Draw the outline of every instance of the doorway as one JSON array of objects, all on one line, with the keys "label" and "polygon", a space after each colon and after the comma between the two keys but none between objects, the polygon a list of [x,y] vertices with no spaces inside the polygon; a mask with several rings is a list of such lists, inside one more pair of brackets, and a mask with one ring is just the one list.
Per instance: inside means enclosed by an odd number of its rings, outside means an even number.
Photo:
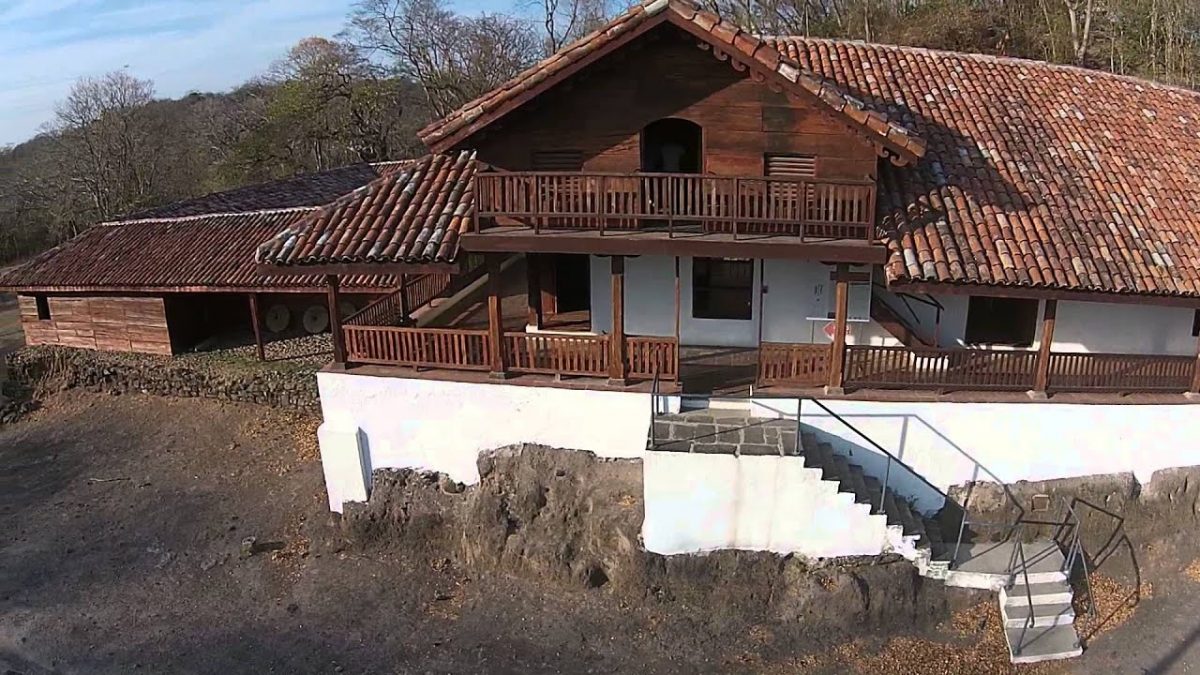
[{"label": "doorway", "polygon": [[590,263],[589,256],[581,254],[557,254],[552,258],[555,277],[556,303],[556,313],[562,314],[590,310]]},{"label": "doorway", "polygon": [[651,123],[641,131],[641,168],[643,172],[660,173],[701,173],[703,169],[703,139],[702,128],[697,124],[686,119],[674,118],[664,118]]}]

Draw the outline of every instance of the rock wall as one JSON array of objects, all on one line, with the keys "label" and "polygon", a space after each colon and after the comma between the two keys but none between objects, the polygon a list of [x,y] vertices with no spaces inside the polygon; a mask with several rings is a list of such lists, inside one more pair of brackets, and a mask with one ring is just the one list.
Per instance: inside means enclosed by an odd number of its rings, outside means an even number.
[{"label": "rock wall", "polygon": [[928,627],[945,618],[949,610],[983,597],[922,580],[910,564],[896,557],[849,559],[819,562],[764,552],[722,551],[701,555],[662,556],[645,551],[639,540],[643,512],[641,460],[602,460],[591,454],[523,444],[482,454],[479,460],[480,483],[468,488],[441,475],[410,470],[376,470],[370,501],[347,504],[341,523],[353,546],[390,547],[401,554],[436,563],[447,559],[476,575],[507,573],[550,583],[617,593],[632,603],[677,603],[698,608],[697,621],[714,623],[776,621],[798,630],[861,634],[882,628]]},{"label": "rock wall", "polygon": [[319,413],[320,409],[314,367],[226,362],[215,359],[166,357],[123,353],[109,353],[49,346],[24,348],[6,356],[8,379],[19,387],[35,390],[61,390],[78,387],[105,393],[143,393],[167,396],[211,398],[236,402],[255,403]]}]

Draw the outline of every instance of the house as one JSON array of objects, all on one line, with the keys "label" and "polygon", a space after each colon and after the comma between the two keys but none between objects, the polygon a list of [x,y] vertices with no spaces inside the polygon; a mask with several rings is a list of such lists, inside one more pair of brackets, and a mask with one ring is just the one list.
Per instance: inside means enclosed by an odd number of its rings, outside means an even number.
[{"label": "house", "polygon": [[[328,331],[325,279],[314,275],[266,276],[256,271],[253,260],[256,245],[325,203],[404,165],[396,162],[349,167],[222,192],[136,214],[90,228],[77,237],[0,276],[0,289],[17,292],[26,343],[160,354],[176,354],[231,331],[256,335],[261,355],[262,342],[273,337]],[[381,295],[393,292],[401,283],[400,278],[387,275],[357,275],[342,281],[347,292],[340,309],[350,314]]]}]

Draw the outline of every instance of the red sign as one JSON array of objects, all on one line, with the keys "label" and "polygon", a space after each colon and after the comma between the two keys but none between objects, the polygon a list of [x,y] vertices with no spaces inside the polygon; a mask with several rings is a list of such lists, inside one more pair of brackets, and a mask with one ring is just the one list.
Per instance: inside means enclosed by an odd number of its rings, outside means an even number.
[{"label": "red sign", "polygon": [[[833,340],[836,333],[836,322],[831,321],[823,327],[823,332],[828,339]],[[846,334],[849,335],[850,329],[849,323],[846,326]]]}]

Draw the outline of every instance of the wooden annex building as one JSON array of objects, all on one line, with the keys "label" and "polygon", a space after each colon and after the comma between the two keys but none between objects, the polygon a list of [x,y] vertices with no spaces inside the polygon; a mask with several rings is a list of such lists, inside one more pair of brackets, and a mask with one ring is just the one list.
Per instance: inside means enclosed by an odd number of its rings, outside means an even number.
[{"label": "wooden annex building", "polygon": [[[254,251],[261,242],[330,201],[402,166],[400,162],[355,166],[223,192],[135,214],[120,221],[100,224],[0,276],[0,289],[16,292],[26,343],[157,354],[177,354],[226,335],[256,336],[261,347],[262,340],[328,330],[325,279],[317,274],[268,277],[255,270]],[[401,282],[398,277],[378,274],[344,278],[343,312],[353,312],[378,295],[394,290]]]}]

